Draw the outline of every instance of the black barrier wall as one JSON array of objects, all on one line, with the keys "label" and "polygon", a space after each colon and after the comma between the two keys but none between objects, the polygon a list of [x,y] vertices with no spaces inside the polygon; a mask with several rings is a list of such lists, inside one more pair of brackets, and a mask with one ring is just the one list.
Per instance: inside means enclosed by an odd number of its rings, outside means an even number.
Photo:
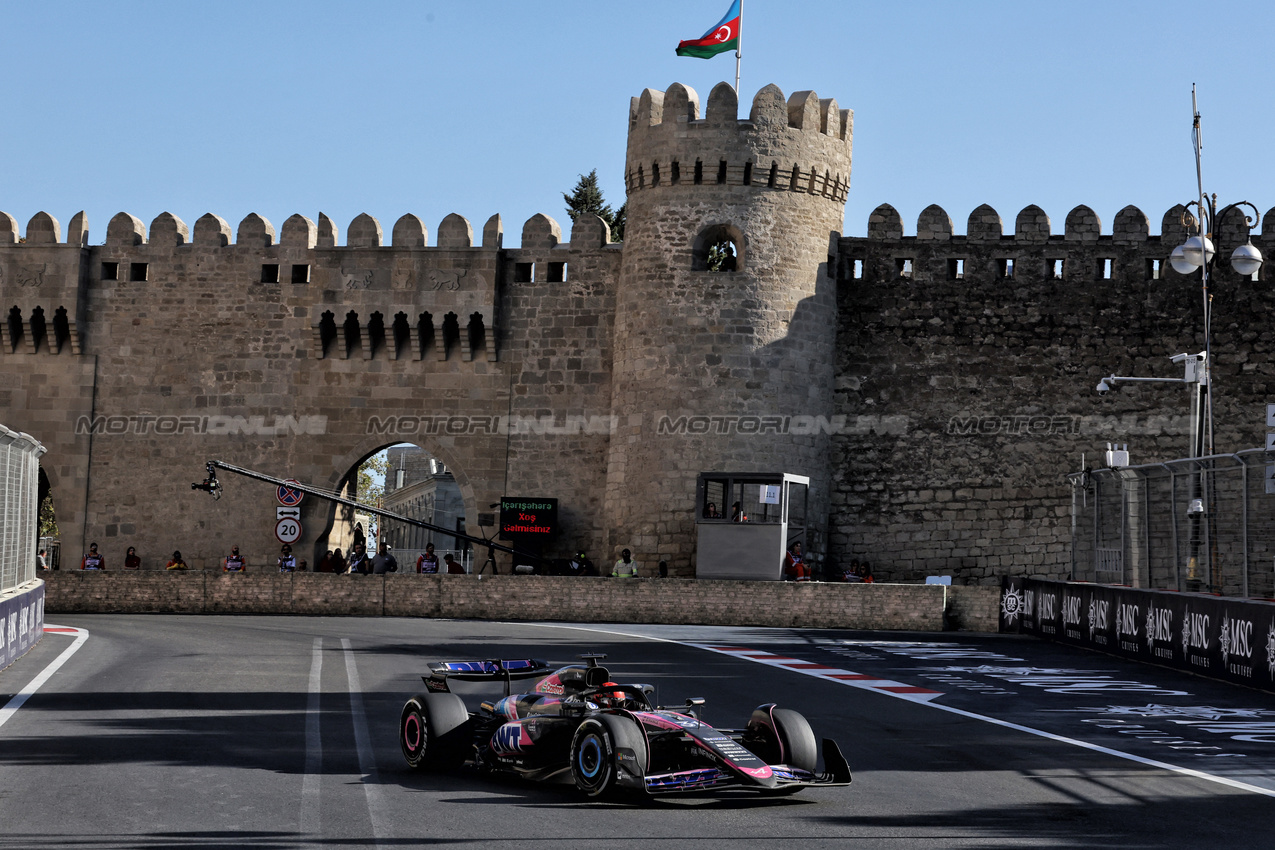
[{"label": "black barrier wall", "polygon": [[45,583],[37,580],[33,585],[0,599],[0,669],[4,668],[32,648],[43,635],[43,625],[45,601]]},{"label": "black barrier wall", "polygon": [[1135,589],[1122,587],[1005,577],[1002,582],[1000,632],[1019,632],[1275,692],[1275,604],[1202,595]]}]

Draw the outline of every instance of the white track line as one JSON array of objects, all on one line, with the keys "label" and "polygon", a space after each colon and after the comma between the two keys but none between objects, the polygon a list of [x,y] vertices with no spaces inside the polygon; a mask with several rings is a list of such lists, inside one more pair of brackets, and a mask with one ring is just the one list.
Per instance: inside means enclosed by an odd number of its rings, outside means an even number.
[{"label": "white track line", "polygon": [[[906,693],[896,693],[854,680],[841,680],[828,677],[828,668],[806,669],[775,663],[776,656],[768,652],[756,651],[762,658],[736,651],[724,651],[711,644],[695,643],[673,639],[597,627],[557,625],[556,628],[568,628],[606,633],[676,644],[764,664],[874,692],[893,699],[899,699],[957,715],[1142,764],[1252,793],[1275,798],[1275,790],[1242,782],[1225,777],[1167,763],[991,717],[940,704]],[[555,624],[531,624],[551,626]]]},{"label": "white track line", "polygon": [[306,743],[305,773],[303,781],[301,807],[298,830],[302,835],[319,836],[322,827],[320,804],[322,753],[322,746],[320,730],[320,702],[323,638],[314,638],[312,648],[312,661],[309,678],[306,712],[305,737]]},{"label": "white track line", "polygon": [[367,724],[359,677],[349,639],[341,638],[348,680],[352,720],[360,770],[363,775],[362,783],[367,802],[375,846],[380,847],[382,839],[391,838],[388,826],[390,822],[381,793],[379,779]]},{"label": "white track line", "polygon": [[88,639],[90,633],[85,629],[56,626],[45,623],[44,632],[73,633],[77,636],[70,646],[64,651],[33,679],[0,710],[0,728],[4,725],[18,710]]}]

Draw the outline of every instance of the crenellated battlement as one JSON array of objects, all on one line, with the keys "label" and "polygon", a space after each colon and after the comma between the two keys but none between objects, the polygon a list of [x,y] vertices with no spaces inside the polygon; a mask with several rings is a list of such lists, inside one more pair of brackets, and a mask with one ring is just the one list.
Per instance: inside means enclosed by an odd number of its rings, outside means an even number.
[{"label": "crenellated battlement", "polygon": [[[1012,233],[1007,233],[997,210],[985,204],[970,212],[965,235],[955,235],[951,216],[939,205],[930,205],[919,214],[914,235],[904,235],[902,216],[887,203],[870,213],[866,237],[842,237],[839,242],[837,277],[841,280],[933,280],[1022,279],[1066,280],[1079,285],[1099,287],[1106,283],[1185,278],[1168,263],[1170,252],[1188,238],[1192,220],[1182,204],[1169,209],[1160,220],[1160,234],[1151,234],[1149,217],[1134,205],[1126,206],[1115,215],[1110,233],[1104,233],[1101,220],[1089,206],[1077,206],[1066,215],[1061,233],[1054,233],[1049,216],[1039,207],[1031,204],[1017,214]],[[1219,223],[1212,238],[1223,254],[1213,274],[1236,277],[1225,258],[1233,249],[1252,239],[1267,253],[1275,249],[1275,208],[1262,217],[1262,234],[1251,228],[1242,210],[1232,209]]]},{"label": "crenellated battlement", "polygon": [[286,305],[294,319],[306,322],[300,345],[313,360],[373,360],[446,361],[497,360],[501,298],[532,284],[543,294],[568,289],[567,267],[608,269],[618,264],[619,252],[611,249],[609,228],[601,219],[582,217],[573,227],[571,242],[564,242],[560,225],[541,213],[524,223],[521,248],[505,250],[503,220],[495,214],[483,226],[479,245],[470,221],[453,213],[438,225],[435,247],[428,246],[429,233],[421,217],[408,213],[397,220],[388,236],[377,218],[363,213],[350,222],[343,245],[337,226],[321,212],[316,222],[301,214],[291,215],[279,229],[261,215],[251,212],[235,228],[215,213],[203,214],[192,228],[171,212],[160,213],[148,227],[136,216],[122,211],[110,219],[102,245],[88,246],[88,226],[82,211],[74,216],[63,243],[61,224],[44,211],[32,216],[23,236],[12,214],[0,213],[0,355],[88,354],[104,341],[95,334],[93,302],[123,296],[144,301],[172,288],[232,301],[246,299],[269,306]]},{"label": "crenellated battlement", "polygon": [[840,109],[834,99],[821,99],[812,91],[797,92],[786,99],[780,89],[772,84],[761,89],[753,100],[748,120],[739,120],[737,92],[728,83],[719,83],[710,93],[703,119],[697,92],[676,82],[663,92],[649,88],[631,102],[625,177],[627,193],[681,186],[753,187],[759,190],[777,190],[821,196],[836,204],[845,204],[850,182],[853,111]]},{"label": "crenellated battlement", "polygon": [[[1005,234],[1001,215],[989,205],[981,205],[969,214],[965,236],[955,235],[951,217],[941,206],[929,205],[919,214],[913,236],[905,236],[902,216],[890,204],[882,204],[869,215],[866,239],[870,241],[897,241],[912,239],[923,242],[949,240],[1004,243],[1012,240],[1023,245],[1033,245],[1054,241],[1061,241],[1084,244],[1103,241],[1129,245],[1148,242],[1177,246],[1188,237],[1189,212],[1182,204],[1171,207],[1161,218],[1159,235],[1151,235],[1148,216],[1136,206],[1126,206],[1115,215],[1111,232],[1103,235],[1101,219],[1086,205],[1077,206],[1066,215],[1062,234],[1053,233],[1050,218],[1039,206],[1030,205],[1019,212],[1015,220],[1013,233]],[[1240,243],[1249,238],[1275,239],[1275,207],[1262,216],[1261,235],[1250,229],[1243,211],[1233,207],[1219,223],[1217,237],[1227,244],[1237,239]]]}]

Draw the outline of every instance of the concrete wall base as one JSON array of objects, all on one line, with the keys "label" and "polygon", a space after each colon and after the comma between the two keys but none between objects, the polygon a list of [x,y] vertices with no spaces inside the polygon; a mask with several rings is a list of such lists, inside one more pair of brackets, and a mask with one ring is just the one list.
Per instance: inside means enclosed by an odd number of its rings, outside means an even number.
[{"label": "concrete wall base", "polygon": [[354,576],[310,573],[254,574],[71,571],[52,573],[47,583],[47,610],[52,613],[201,613],[392,616],[494,620],[531,620],[935,631],[951,628],[994,632],[997,627],[998,588],[887,584],[845,584],[638,579],[630,580],[535,576],[426,576],[416,575]]}]

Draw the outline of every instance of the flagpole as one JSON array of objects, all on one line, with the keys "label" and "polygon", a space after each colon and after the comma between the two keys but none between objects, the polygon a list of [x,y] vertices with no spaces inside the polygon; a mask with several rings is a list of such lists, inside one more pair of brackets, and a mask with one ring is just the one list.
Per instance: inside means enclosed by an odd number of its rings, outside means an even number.
[{"label": "flagpole", "polygon": [[736,65],[736,70],[735,87],[738,99],[740,95],[740,69],[742,54],[742,22],[743,0],[740,0],[739,34],[737,36]]}]

